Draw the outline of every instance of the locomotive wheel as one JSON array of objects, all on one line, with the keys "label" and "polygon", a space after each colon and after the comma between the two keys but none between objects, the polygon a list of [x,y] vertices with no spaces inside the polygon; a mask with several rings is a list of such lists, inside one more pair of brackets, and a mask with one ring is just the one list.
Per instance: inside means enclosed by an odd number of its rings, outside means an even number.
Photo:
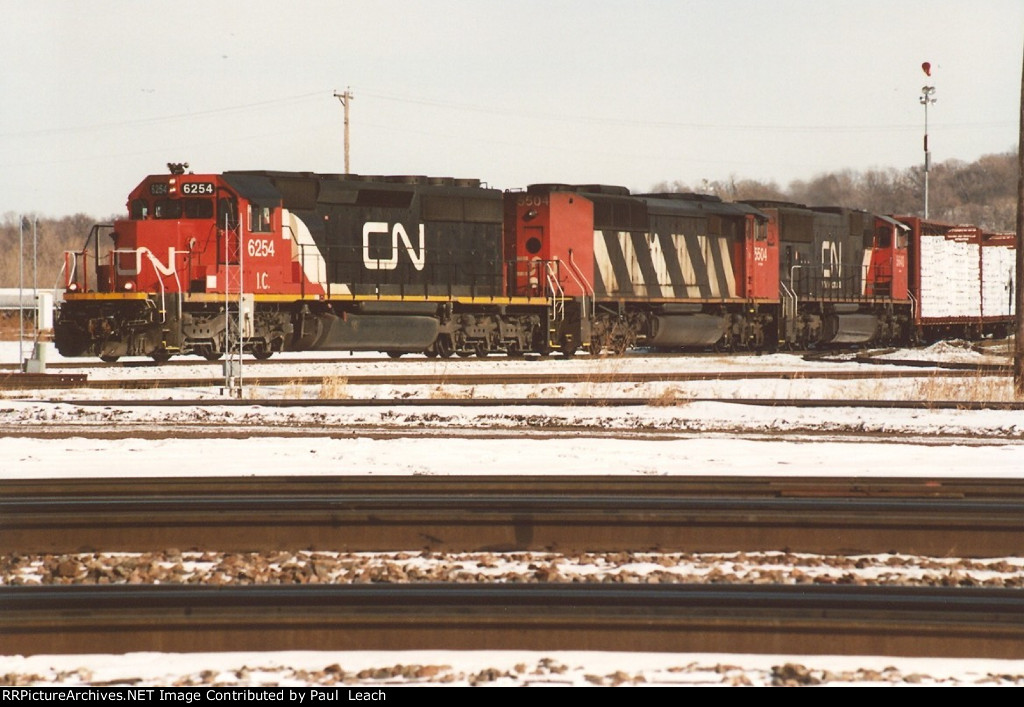
[{"label": "locomotive wheel", "polygon": [[422,352],[428,358],[435,358],[439,355],[437,350],[433,345]]},{"label": "locomotive wheel", "polygon": [[490,352],[483,344],[477,344],[475,351],[476,356],[480,358],[486,358]]},{"label": "locomotive wheel", "polygon": [[216,361],[222,359],[222,352],[206,352],[202,354],[205,359],[209,361]]},{"label": "locomotive wheel", "polygon": [[404,352],[396,351],[387,351],[387,356],[393,359],[397,359],[401,358]]},{"label": "locomotive wheel", "polygon": [[101,355],[99,358],[104,362],[108,363],[112,363],[116,362],[120,357],[116,355]]},{"label": "locomotive wheel", "polygon": [[439,356],[446,359],[451,357],[453,355],[454,351],[450,338],[446,336],[439,336],[435,342],[433,349],[434,348]]},{"label": "locomotive wheel", "polygon": [[163,349],[159,349],[152,352],[150,356],[156,363],[161,364],[165,363],[170,360],[171,356],[172,355]]},{"label": "locomotive wheel", "polygon": [[272,350],[268,347],[262,346],[258,346],[253,348],[252,355],[258,360],[265,360],[269,359],[272,355]]}]

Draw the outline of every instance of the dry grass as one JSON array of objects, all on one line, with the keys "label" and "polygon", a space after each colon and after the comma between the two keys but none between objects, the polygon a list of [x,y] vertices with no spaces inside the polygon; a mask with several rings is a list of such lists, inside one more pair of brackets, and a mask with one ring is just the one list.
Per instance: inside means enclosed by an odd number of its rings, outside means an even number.
[{"label": "dry grass", "polygon": [[833,399],[842,400],[846,399],[879,401],[891,399],[895,397],[910,397],[906,394],[895,393],[888,381],[883,379],[867,380],[859,381],[851,385],[843,386],[829,392],[821,397],[825,399]]},{"label": "dry grass", "polygon": [[622,370],[630,365],[624,359],[617,357],[607,357],[601,356],[588,362],[588,374],[586,378],[576,389],[576,396],[582,398],[596,398],[609,397],[609,391],[618,388]]},{"label": "dry grass", "polygon": [[1015,400],[1012,377],[976,375],[962,378],[929,378],[915,383],[908,397],[929,402],[1011,402]]},{"label": "dry grass", "polygon": [[348,382],[347,377],[339,376],[325,377],[318,394],[317,398],[321,400],[329,400],[346,399],[350,397],[347,390]]},{"label": "dry grass", "polygon": [[287,400],[299,400],[304,398],[305,394],[305,387],[300,383],[296,381],[292,381],[285,385],[282,390],[283,398]]},{"label": "dry grass", "polygon": [[692,401],[681,389],[673,386],[666,389],[659,395],[648,400],[648,404],[654,407],[667,407],[685,405]]},{"label": "dry grass", "polygon": [[17,341],[19,338],[19,334],[23,334],[26,340],[34,340],[36,335],[34,324],[34,313],[27,313],[23,322],[20,320],[17,312],[0,312],[0,340],[7,341]]}]

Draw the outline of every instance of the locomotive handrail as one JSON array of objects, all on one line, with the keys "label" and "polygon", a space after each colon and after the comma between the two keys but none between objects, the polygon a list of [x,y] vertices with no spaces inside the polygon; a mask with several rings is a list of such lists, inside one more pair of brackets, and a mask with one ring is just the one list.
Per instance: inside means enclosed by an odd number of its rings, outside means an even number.
[{"label": "locomotive handrail", "polygon": [[786,285],[786,283],[780,280],[780,286],[783,290],[785,299],[788,306],[783,308],[783,316],[787,318],[795,319],[798,307],[799,298],[794,289]]},{"label": "locomotive handrail", "polygon": [[[61,270],[61,274],[67,273],[64,281],[64,286],[66,290],[73,282],[77,283],[77,263],[78,251],[65,251],[64,256],[64,264]],[[68,269],[68,259],[70,256],[72,264]],[[58,283],[60,276],[58,274]],[[83,290],[86,288],[83,286]]]},{"label": "locomotive handrail", "polygon": [[[65,253],[64,263],[59,271],[55,280],[54,291],[60,289],[60,283],[62,279],[65,275],[67,268],[67,253]],[[67,287],[67,279],[64,279],[65,285],[64,289],[68,288]]]},{"label": "locomotive handrail", "polygon": [[[157,267],[158,263],[156,259],[148,249],[144,249],[145,253],[154,269],[157,275],[157,281],[160,287],[161,307],[161,322],[166,324],[166,290],[163,281],[163,276],[161,272]],[[134,254],[138,260],[143,250],[143,249],[115,249],[111,251],[111,255],[115,258],[119,255],[126,254]],[[176,292],[182,292],[181,284],[177,266],[173,271],[176,288]],[[170,250],[171,263],[174,263],[178,255],[185,252],[172,248]],[[178,317],[180,321],[182,315],[182,297],[177,298]]]},{"label": "locomotive handrail", "polygon": [[294,232],[290,224],[282,222],[282,232],[287,231],[289,235],[289,240],[294,244],[298,246],[299,254],[300,278],[299,277],[300,291],[300,296],[305,296],[305,289],[304,285],[306,277],[305,272],[305,245],[298,242]]},{"label": "locomotive handrail", "polygon": [[565,299],[564,291],[558,281],[557,273],[555,270],[555,261],[546,261],[546,277],[548,286],[552,293],[552,319],[564,320],[564,297]]},{"label": "locomotive handrail", "polygon": [[794,293],[794,297],[796,290],[795,277],[796,271],[801,269],[804,267],[800,265],[793,265],[790,269],[790,291]]},{"label": "locomotive handrail", "polygon": [[[570,266],[569,273],[584,292],[582,300],[582,309],[585,313],[588,309],[587,304],[587,293],[591,295],[592,306],[595,299],[595,294],[594,290],[585,276],[574,261],[573,253],[573,249],[569,248],[568,253]],[[595,313],[591,311],[590,315],[592,319]]]}]

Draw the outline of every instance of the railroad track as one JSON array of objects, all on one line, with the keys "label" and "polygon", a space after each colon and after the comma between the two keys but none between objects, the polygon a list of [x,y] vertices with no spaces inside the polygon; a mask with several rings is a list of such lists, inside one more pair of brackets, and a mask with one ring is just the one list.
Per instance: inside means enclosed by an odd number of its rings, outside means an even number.
[{"label": "railroad track", "polygon": [[0,654],[164,652],[283,650],[409,650],[562,650],[881,655],[1015,659],[1024,658],[1024,592],[1004,589],[747,585],[425,585],[256,586],[225,588],[150,585],[122,586],[0,587]]},{"label": "railroad track", "polygon": [[0,480],[0,553],[143,552],[170,548],[249,552],[309,549],[341,551],[557,551],[562,553],[622,550],[712,552],[770,550],[832,554],[895,552],[938,556],[991,557],[1020,554],[1024,519],[1024,480],[871,479],[760,477],[480,477],[318,477],[15,480]]},{"label": "railroad track", "polygon": [[[709,372],[605,371],[548,373],[538,374],[507,372],[492,374],[459,373],[403,374],[391,373],[345,375],[341,373],[299,376],[267,376],[256,374],[244,376],[244,383],[251,387],[300,386],[324,385],[328,381],[342,378],[347,386],[412,385],[432,386],[451,385],[545,385],[568,384],[641,383],[756,380],[862,380],[904,378],[959,378],[970,372],[977,376],[1003,377],[1010,375],[1010,368],[996,367],[991,369],[920,369],[893,371],[860,370],[838,371],[731,371]],[[224,385],[225,377],[195,378],[177,378],[165,377],[143,378],[90,379],[84,374],[26,374],[13,372],[0,377],[0,389],[49,389],[124,390],[182,388],[217,388]]]},{"label": "railroad track", "polygon": [[[412,353],[399,359],[386,358],[382,355],[368,356],[323,356],[314,358],[300,354],[291,353],[287,354],[275,354],[271,359],[259,359],[246,355],[243,365],[261,367],[279,365],[311,364],[377,364],[384,363],[390,368],[413,368],[422,366],[437,365],[441,360]],[[559,355],[543,356],[532,354],[512,358],[496,353],[488,357],[460,356],[448,360],[459,365],[484,365],[507,360],[515,360],[539,363],[547,361],[628,361],[632,359],[666,358],[670,359],[722,357],[723,353],[698,351],[684,353],[638,351],[621,355],[607,356],[594,356],[582,353],[570,358]],[[141,357],[127,357],[115,362],[107,363],[96,358],[74,359],[61,359],[56,366],[62,369],[111,369],[162,368],[206,366],[216,369],[222,368],[223,359],[209,361],[197,356],[177,357],[163,363]],[[727,355],[731,358],[754,357],[762,354],[754,352],[734,352]],[[0,371],[7,370],[13,371],[20,368],[19,364],[0,363]]]},{"label": "railroad track", "polygon": [[551,407],[562,408],[583,407],[610,408],[682,405],[696,403],[715,403],[769,407],[817,408],[855,408],[933,410],[1024,410],[1024,401],[893,400],[778,398],[721,398],[687,397],[664,399],[654,399],[639,397],[588,397],[566,398],[366,398],[302,399],[289,398],[147,399],[134,398],[90,400],[75,400],[73,404],[84,407],[150,407],[183,408],[199,406],[293,408],[337,407],[368,408],[425,407],[474,407],[497,408],[520,407]]}]

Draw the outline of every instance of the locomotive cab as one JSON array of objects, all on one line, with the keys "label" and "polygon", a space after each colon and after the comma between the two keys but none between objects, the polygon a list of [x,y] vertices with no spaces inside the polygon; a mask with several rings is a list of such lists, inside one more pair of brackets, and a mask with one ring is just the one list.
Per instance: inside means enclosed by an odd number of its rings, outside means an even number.
[{"label": "locomotive cab", "polygon": [[65,254],[65,301],[58,315],[57,346],[64,355],[96,354],[109,361],[123,355],[146,355],[162,361],[174,354],[196,353],[214,359],[229,347],[225,335],[232,324],[225,312],[246,309],[242,334],[244,349],[260,356],[282,347],[291,327],[286,318],[279,316],[259,331],[251,311],[253,298],[269,290],[285,295],[323,292],[317,283],[310,281],[299,264],[298,248],[284,227],[281,195],[266,182],[240,176],[187,174],[175,164],[170,175],[150,175],[131,191],[127,201],[127,216],[110,226],[94,228],[83,250]]},{"label": "locomotive cab", "polygon": [[901,301],[907,299],[908,287],[908,268],[907,251],[909,227],[887,216],[876,215],[873,237],[865,245],[865,263],[864,294],[869,297],[886,297]]},{"label": "locomotive cab", "polygon": [[528,296],[548,295],[566,297],[590,297],[593,293],[593,202],[579,194],[558,185],[533,185],[525,192],[508,192],[505,201],[505,257],[510,269],[507,280],[510,295]]}]

